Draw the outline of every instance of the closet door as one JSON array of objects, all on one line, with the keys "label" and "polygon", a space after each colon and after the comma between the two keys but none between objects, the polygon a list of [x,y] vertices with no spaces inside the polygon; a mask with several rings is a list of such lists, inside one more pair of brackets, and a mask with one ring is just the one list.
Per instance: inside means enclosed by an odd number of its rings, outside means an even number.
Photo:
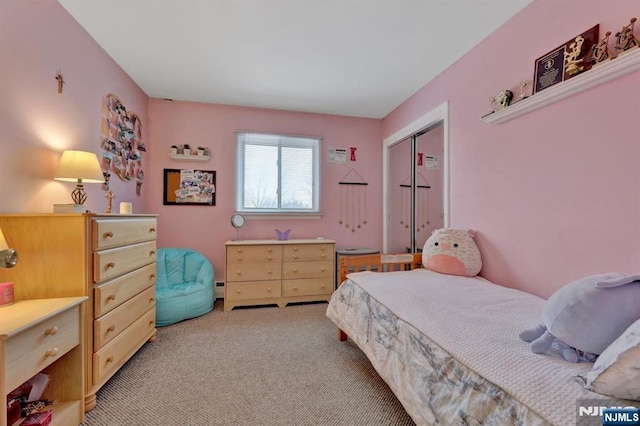
[{"label": "closet door", "polygon": [[424,244],[433,231],[444,227],[444,194],[443,190],[444,186],[443,160],[444,156],[444,126],[441,124],[416,137],[415,180],[415,206],[414,210],[415,224],[415,245],[416,251],[422,250]]},{"label": "closet door", "polygon": [[412,188],[411,165],[412,159],[411,154],[412,138],[408,138],[390,147],[388,153],[388,198],[386,202],[388,203],[388,216],[387,235],[388,253],[401,253],[409,251],[411,247],[411,222],[412,218],[411,209],[411,198]]},{"label": "closet door", "polygon": [[444,227],[444,169],[442,164],[444,157],[444,125],[440,123],[421,131],[389,147],[388,154],[387,234],[387,253],[420,252],[433,230]]}]

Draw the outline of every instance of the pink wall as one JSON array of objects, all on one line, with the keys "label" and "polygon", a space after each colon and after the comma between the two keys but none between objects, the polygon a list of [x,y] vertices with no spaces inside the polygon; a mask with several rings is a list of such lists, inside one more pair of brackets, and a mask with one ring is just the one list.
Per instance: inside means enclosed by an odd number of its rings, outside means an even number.
[{"label": "pink wall", "polygon": [[[54,203],[71,203],[70,194],[75,184],[53,181],[61,152],[66,149],[79,149],[99,153],[102,98],[109,93],[117,94],[130,111],[136,112],[142,119],[143,125],[147,123],[147,97],[78,24],[56,0],[11,0],[0,2],[0,55],[2,62],[0,69],[0,148],[0,212],[51,212]],[[134,182],[125,183],[114,176],[112,186],[116,196],[115,205],[120,201],[133,201],[135,212],[142,212],[148,187],[144,185],[140,198],[136,195]],[[106,207],[105,192],[99,184],[86,184],[85,188],[88,194],[86,205],[91,211],[102,212]],[[57,92],[56,71],[62,72],[66,83],[62,95]],[[148,167],[148,157],[143,159],[144,170]],[[143,140],[147,136],[143,127]]]},{"label": "pink wall", "polygon": [[536,0],[525,9],[384,119],[382,134],[386,137],[446,101],[450,101],[451,226],[478,230],[477,242],[483,255],[484,266],[481,274],[494,282],[526,290],[546,297],[565,283],[586,275],[604,272],[638,273],[640,254],[640,176],[637,171],[640,154],[637,108],[640,97],[640,73],[634,73],[502,124],[485,124],[479,118],[489,110],[488,99],[502,88],[517,90],[520,79],[532,77],[535,59],[599,22],[602,36],[608,30],[616,32],[638,13],[637,0],[562,2],[551,0]]},{"label": "pink wall", "polygon": [[[205,254],[213,263],[217,280],[224,279],[224,242],[235,238],[236,230],[229,223],[235,208],[235,132],[239,130],[321,136],[321,172],[322,188],[321,197],[322,219],[262,220],[250,219],[240,231],[241,239],[276,239],[275,229],[291,229],[290,238],[313,238],[320,236],[336,240],[338,248],[355,247],[372,247],[380,250],[382,244],[381,157],[380,141],[381,121],[377,120],[208,104],[149,99],[150,135],[154,148],[151,165],[147,178],[154,183],[150,185],[147,210],[159,213],[159,247],[183,247],[192,248]],[[163,172],[165,168],[181,169],[197,168],[216,171],[216,206],[163,206]],[[340,225],[340,181],[353,168],[368,182],[367,195],[368,225],[352,233]],[[175,161],[168,157],[169,146],[186,143],[195,146],[209,146],[213,157],[207,162],[193,162]],[[356,161],[343,164],[327,164],[327,147],[356,148]]]}]

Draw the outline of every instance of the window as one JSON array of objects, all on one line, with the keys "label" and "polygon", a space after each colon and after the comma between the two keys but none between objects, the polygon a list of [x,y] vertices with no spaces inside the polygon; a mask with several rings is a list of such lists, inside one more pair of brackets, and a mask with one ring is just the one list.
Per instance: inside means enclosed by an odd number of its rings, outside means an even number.
[{"label": "window", "polygon": [[238,212],[253,213],[319,213],[319,162],[320,138],[238,132],[237,137],[237,195],[236,208]]}]

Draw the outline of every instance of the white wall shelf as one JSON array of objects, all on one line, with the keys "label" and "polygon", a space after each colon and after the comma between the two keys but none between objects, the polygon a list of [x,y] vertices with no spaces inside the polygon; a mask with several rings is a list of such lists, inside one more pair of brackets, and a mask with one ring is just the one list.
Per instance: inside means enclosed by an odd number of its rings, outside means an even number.
[{"label": "white wall shelf", "polygon": [[183,161],[208,161],[211,157],[207,155],[195,155],[173,154],[168,154],[170,155],[168,156],[174,160]]},{"label": "white wall shelf", "polygon": [[568,80],[556,84],[509,106],[499,111],[494,112],[481,117],[482,121],[486,123],[502,123],[525,114],[582,92],[640,69],[640,47],[622,54],[615,59],[604,62],[581,74]]}]

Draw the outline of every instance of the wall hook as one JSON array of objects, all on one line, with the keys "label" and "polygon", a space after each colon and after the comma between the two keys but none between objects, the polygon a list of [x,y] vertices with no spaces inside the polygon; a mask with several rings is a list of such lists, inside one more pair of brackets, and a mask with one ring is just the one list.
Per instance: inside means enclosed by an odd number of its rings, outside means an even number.
[{"label": "wall hook", "polygon": [[65,83],[61,74],[57,74],[55,78],[58,82],[58,92],[60,95],[63,91],[63,86]]}]

